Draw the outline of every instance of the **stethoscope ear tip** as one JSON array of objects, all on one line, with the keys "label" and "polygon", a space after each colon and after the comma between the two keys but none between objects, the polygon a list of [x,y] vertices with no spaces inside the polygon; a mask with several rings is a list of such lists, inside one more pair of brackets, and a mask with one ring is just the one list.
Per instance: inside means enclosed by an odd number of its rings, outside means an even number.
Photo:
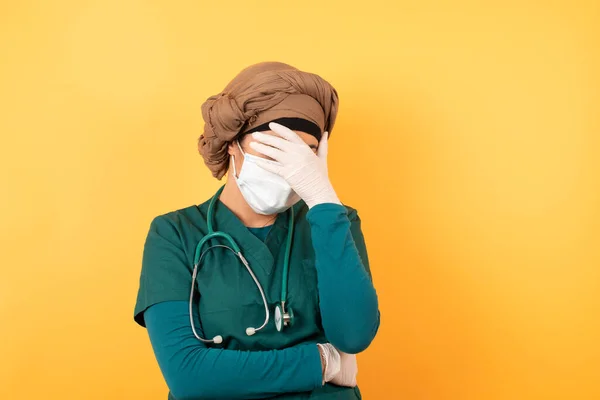
[{"label": "stethoscope ear tip", "polygon": [[221,344],[223,341],[223,337],[220,335],[218,335],[213,338],[213,343],[216,344]]},{"label": "stethoscope ear tip", "polygon": [[246,330],[246,335],[248,336],[252,336],[256,333],[256,329],[251,327],[248,327]]}]

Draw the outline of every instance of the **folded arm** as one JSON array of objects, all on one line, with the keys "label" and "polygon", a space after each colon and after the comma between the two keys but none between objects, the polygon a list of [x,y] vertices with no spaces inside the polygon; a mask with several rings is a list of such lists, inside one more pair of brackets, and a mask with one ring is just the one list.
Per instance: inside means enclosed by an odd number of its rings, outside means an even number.
[{"label": "folded arm", "polygon": [[[305,344],[282,350],[260,351],[248,351],[228,350],[211,348],[196,339],[190,328],[187,301],[168,301],[156,304],[148,308],[145,313],[145,321],[152,346],[162,373],[173,396],[179,400],[224,399],[253,399],[269,397],[284,393],[311,391],[322,386],[322,371],[320,354],[316,344]],[[194,312],[198,334],[202,336],[198,314]]]},{"label": "folded arm", "polygon": [[373,340],[378,330],[380,319],[377,295],[371,279],[366,249],[360,226],[360,220],[354,210],[349,212],[342,204],[324,203],[312,207],[306,216],[311,226],[312,241],[315,252],[319,299],[322,323],[328,341],[343,352],[355,354],[365,350]]}]

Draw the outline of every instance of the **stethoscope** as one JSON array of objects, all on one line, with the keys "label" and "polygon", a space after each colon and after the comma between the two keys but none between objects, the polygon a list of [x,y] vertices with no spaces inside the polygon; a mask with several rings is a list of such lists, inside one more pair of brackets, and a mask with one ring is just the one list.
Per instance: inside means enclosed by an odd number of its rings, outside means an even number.
[{"label": "stethoscope", "polygon": [[[199,242],[196,246],[189,303],[189,312],[191,328],[196,338],[205,343],[210,343],[219,344],[223,342],[223,338],[220,334],[210,339],[205,339],[199,336],[195,328],[192,310],[195,282],[199,266],[207,252],[212,249],[217,247],[227,249],[234,253],[245,267],[252,278],[260,293],[265,310],[265,318],[263,324],[257,328],[251,327],[246,328],[246,335],[251,336],[265,327],[269,321],[270,315],[268,303],[263,288],[242,253],[240,248],[230,235],[224,232],[213,230],[213,216],[215,204],[224,188],[224,185],[217,192],[210,201],[207,213],[207,225],[208,233]],[[287,289],[290,255],[293,236],[294,216],[294,210],[290,207],[288,229],[283,270],[282,275],[282,285],[281,298],[275,309],[275,316],[274,320],[277,331],[282,331],[283,327],[292,326],[294,318],[293,310],[289,306],[286,310]],[[208,247],[201,253],[201,250],[208,241],[217,238],[221,238],[228,242],[229,246],[216,244]]]}]

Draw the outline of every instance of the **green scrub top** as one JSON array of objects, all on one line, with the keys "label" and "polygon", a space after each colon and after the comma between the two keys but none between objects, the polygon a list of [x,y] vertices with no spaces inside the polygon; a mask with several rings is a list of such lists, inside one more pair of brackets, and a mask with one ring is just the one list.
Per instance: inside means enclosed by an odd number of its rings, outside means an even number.
[{"label": "green scrub top", "polygon": [[[293,309],[294,323],[278,333],[274,323],[274,309],[281,299],[282,274],[288,225],[288,211],[279,215],[264,242],[251,233],[233,213],[221,201],[215,201],[213,230],[229,233],[240,247],[265,292],[270,311],[269,323],[253,336],[246,336],[246,327],[259,327],[263,323],[265,315],[264,305],[259,291],[245,267],[230,250],[218,247],[209,250],[198,270],[194,302],[199,311],[201,327],[207,339],[221,334],[225,341],[221,344],[209,344],[208,347],[250,351],[282,349],[302,343],[327,343],[321,323],[315,257],[311,238],[311,229],[306,217],[308,208],[302,200],[294,206],[295,216],[294,233],[289,264],[287,307]],[[141,325],[145,326],[143,313],[149,307],[159,302],[189,300],[194,253],[197,244],[207,233],[207,215],[209,200],[199,206],[193,206],[158,217],[153,221],[154,229],[162,238],[160,245],[148,246],[152,238],[148,238],[144,253],[144,259],[134,319]],[[326,385],[310,393],[279,395],[276,399],[361,399],[359,388],[344,388],[331,385]],[[351,229],[362,259],[367,260],[366,250],[360,229]],[[210,245],[228,243],[221,239],[212,239]],[[347,207],[349,214],[357,212]]]}]

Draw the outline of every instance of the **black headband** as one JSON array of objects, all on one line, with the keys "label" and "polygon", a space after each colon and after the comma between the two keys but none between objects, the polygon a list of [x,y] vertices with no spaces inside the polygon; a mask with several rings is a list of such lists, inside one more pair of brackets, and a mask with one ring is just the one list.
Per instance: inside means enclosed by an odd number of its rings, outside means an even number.
[{"label": "black headband", "polygon": [[268,122],[253,128],[241,134],[241,136],[255,132],[260,131],[265,131],[270,130],[269,123],[274,122],[282,125],[294,131],[300,131],[308,134],[313,136],[320,142],[322,134],[321,130],[318,125],[312,122],[305,119],[299,118],[295,118],[283,117]]}]

